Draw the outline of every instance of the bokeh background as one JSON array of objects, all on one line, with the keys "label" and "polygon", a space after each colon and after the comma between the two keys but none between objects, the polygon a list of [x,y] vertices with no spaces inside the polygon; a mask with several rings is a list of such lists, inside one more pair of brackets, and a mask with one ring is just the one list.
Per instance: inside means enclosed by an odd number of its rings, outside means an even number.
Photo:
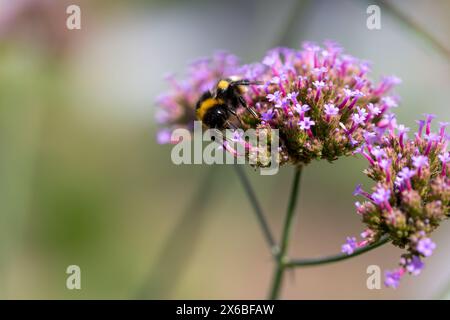
[{"label": "bokeh background", "polygon": [[[403,99],[397,111],[399,121],[411,126],[422,113],[436,113],[442,121],[449,120],[450,58],[450,2],[446,0],[426,1],[387,1],[381,8],[382,29],[370,31],[366,27],[368,2],[354,0],[332,1],[236,1],[131,1],[0,0],[0,298],[39,299],[144,298],[262,299],[266,297],[273,265],[250,206],[231,166],[174,166],[170,160],[170,146],[160,146],[155,141],[156,126],[153,120],[156,96],[168,88],[162,77],[170,71],[182,75],[187,62],[221,48],[236,53],[245,63],[260,59],[266,50],[276,45],[298,47],[301,41],[337,40],[350,54],[373,61],[373,79],[385,74],[395,74],[404,80],[396,91]],[[450,288],[450,223],[445,223],[433,236],[438,248],[420,277],[405,277],[399,289],[367,290],[366,285],[366,266],[377,263],[382,269],[396,267],[400,251],[389,245],[354,259],[325,266],[297,270],[287,275],[282,297],[290,299],[416,299],[443,298]],[[312,163],[304,172],[299,213],[291,246],[290,256],[303,257],[337,253],[347,235],[357,235],[363,227],[354,210],[352,192],[358,182],[372,186],[362,173],[366,162],[347,157],[334,163]],[[248,173],[275,232],[279,237],[293,169],[285,166],[277,176],[262,176],[248,168]],[[65,26],[66,8],[70,4],[80,5],[82,14],[82,30],[68,31]],[[73,264],[81,266],[81,290],[66,290],[66,267]]]}]

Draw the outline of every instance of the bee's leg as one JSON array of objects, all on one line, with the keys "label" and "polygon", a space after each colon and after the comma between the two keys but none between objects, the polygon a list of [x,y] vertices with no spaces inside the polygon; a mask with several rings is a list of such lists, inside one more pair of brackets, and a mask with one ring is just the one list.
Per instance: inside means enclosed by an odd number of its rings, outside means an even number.
[{"label": "bee's leg", "polygon": [[224,123],[228,126],[229,129],[236,130],[238,129],[235,125],[228,120]]},{"label": "bee's leg", "polygon": [[238,98],[241,105],[256,119],[260,119],[259,118],[256,112],[248,106],[245,100],[242,96],[239,96]]},{"label": "bee's leg", "polygon": [[238,114],[237,115],[236,111],[230,108],[229,109],[228,111],[237,118],[241,125],[242,125],[243,122],[242,121]]}]

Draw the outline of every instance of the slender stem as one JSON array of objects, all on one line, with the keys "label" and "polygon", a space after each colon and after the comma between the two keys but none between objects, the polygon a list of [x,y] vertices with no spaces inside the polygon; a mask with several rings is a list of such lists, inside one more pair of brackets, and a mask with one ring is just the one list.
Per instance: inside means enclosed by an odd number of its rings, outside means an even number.
[{"label": "slender stem", "polygon": [[352,258],[379,247],[385,244],[390,240],[389,236],[385,235],[376,242],[356,250],[350,255],[344,254],[338,254],[330,256],[314,258],[302,259],[295,259],[291,260],[285,264],[286,268],[291,268],[308,266],[312,266],[330,263],[336,262]]},{"label": "slender stem", "polygon": [[448,48],[439,40],[431,33],[425,29],[413,19],[404,13],[394,5],[387,1],[379,0],[375,2],[383,8],[387,10],[390,14],[396,18],[401,22],[410,30],[414,30],[417,35],[421,37],[426,41],[433,45],[438,51],[446,57],[446,59],[450,59],[450,49]]},{"label": "slender stem", "polygon": [[295,209],[297,203],[299,191],[299,187],[302,170],[302,167],[296,167],[295,174],[291,190],[290,198],[282,234],[282,238],[280,246],[280,251],[276,258],[276,267],[274,272],[272,285],[270,293],[270,299],[278,299],[280,293],[283,277],[284,272],[286,267],[286,256],[291,233],[292,232]]},{"label": "slender stem", "polygon": [[298,166],[300,167],[296,167],[293,184],[292,185],[291,193],[288,207],[287,212],[286,218],[283,229],[281,245],[280,246],[280,254],[285,254],[288,246],[288,243],[292,229],[293,224],[292,224],[296,206],[298,198],[300,181],[302,171],[302,167]]},{"label": "slender stem", "polygon": [[279,251],[278,247],[275,241],[267,221],[264,215],[262,208],[248,179],[245,173],[243,168],[239,165],[235,165],[234,167],[244,189],[248,197],[256,215],[258,221],[260,225],[265,239],[271,250],[272,254],[277,255]]}]

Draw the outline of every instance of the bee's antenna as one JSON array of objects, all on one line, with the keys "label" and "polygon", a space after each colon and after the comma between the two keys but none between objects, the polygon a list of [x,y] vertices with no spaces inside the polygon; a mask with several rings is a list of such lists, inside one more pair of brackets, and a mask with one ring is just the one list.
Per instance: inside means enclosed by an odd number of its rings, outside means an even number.
[{"label": "bee's antenna", "polygon": [[265,83],[261,81],[253,81],[245,79],[241,79],[243,80],[239,80],[233,81],[229,84],[234,85],[241,85],[245,86],[252,85],[261,85]]}]

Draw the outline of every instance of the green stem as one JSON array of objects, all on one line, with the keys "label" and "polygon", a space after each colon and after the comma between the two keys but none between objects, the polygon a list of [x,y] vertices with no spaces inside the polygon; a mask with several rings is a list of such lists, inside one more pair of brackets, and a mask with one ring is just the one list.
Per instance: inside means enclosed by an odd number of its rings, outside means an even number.
[{"label": "green stem", "polygon": [[302,259],[297,259],[291,260],[285,264],[285,268],[292,268],[318,265],[336,262],[352,258],[379,247],[385,244],[390,240],[389,236],[385,235],[385,236],[381,237],[378,241],[374,243],[358,249],[353,252],[353,253],[349,255],[345,254],[338,254],[330,256],[316,258]]},{"label": "green stem", "polygon": [[278,299],[280,293],[284,272],[286,268],[287,257],[286,256],[291,233],[292,232],[295,209],[297,203],[299,191],[299,187],[302,170],[300,166],[296,168],[294,179],[291,190],[290,198],[282,234],[282,238],[280,246],[280,251],[276,258],[276,267],[274,272],[272,285],[269,297],[272,299]]},{"label": "green stem", "polygon": [[279,251],[278,247],[275,241],[271,231],[260,204],[258,201],[254,191],[245,173],[243,168],[239,165],[235,165],[235,170],[248,197],[256,215],[258,221],[263,233],[265,239],[269,246],[271,250],[272,254],[277,255]]}]

